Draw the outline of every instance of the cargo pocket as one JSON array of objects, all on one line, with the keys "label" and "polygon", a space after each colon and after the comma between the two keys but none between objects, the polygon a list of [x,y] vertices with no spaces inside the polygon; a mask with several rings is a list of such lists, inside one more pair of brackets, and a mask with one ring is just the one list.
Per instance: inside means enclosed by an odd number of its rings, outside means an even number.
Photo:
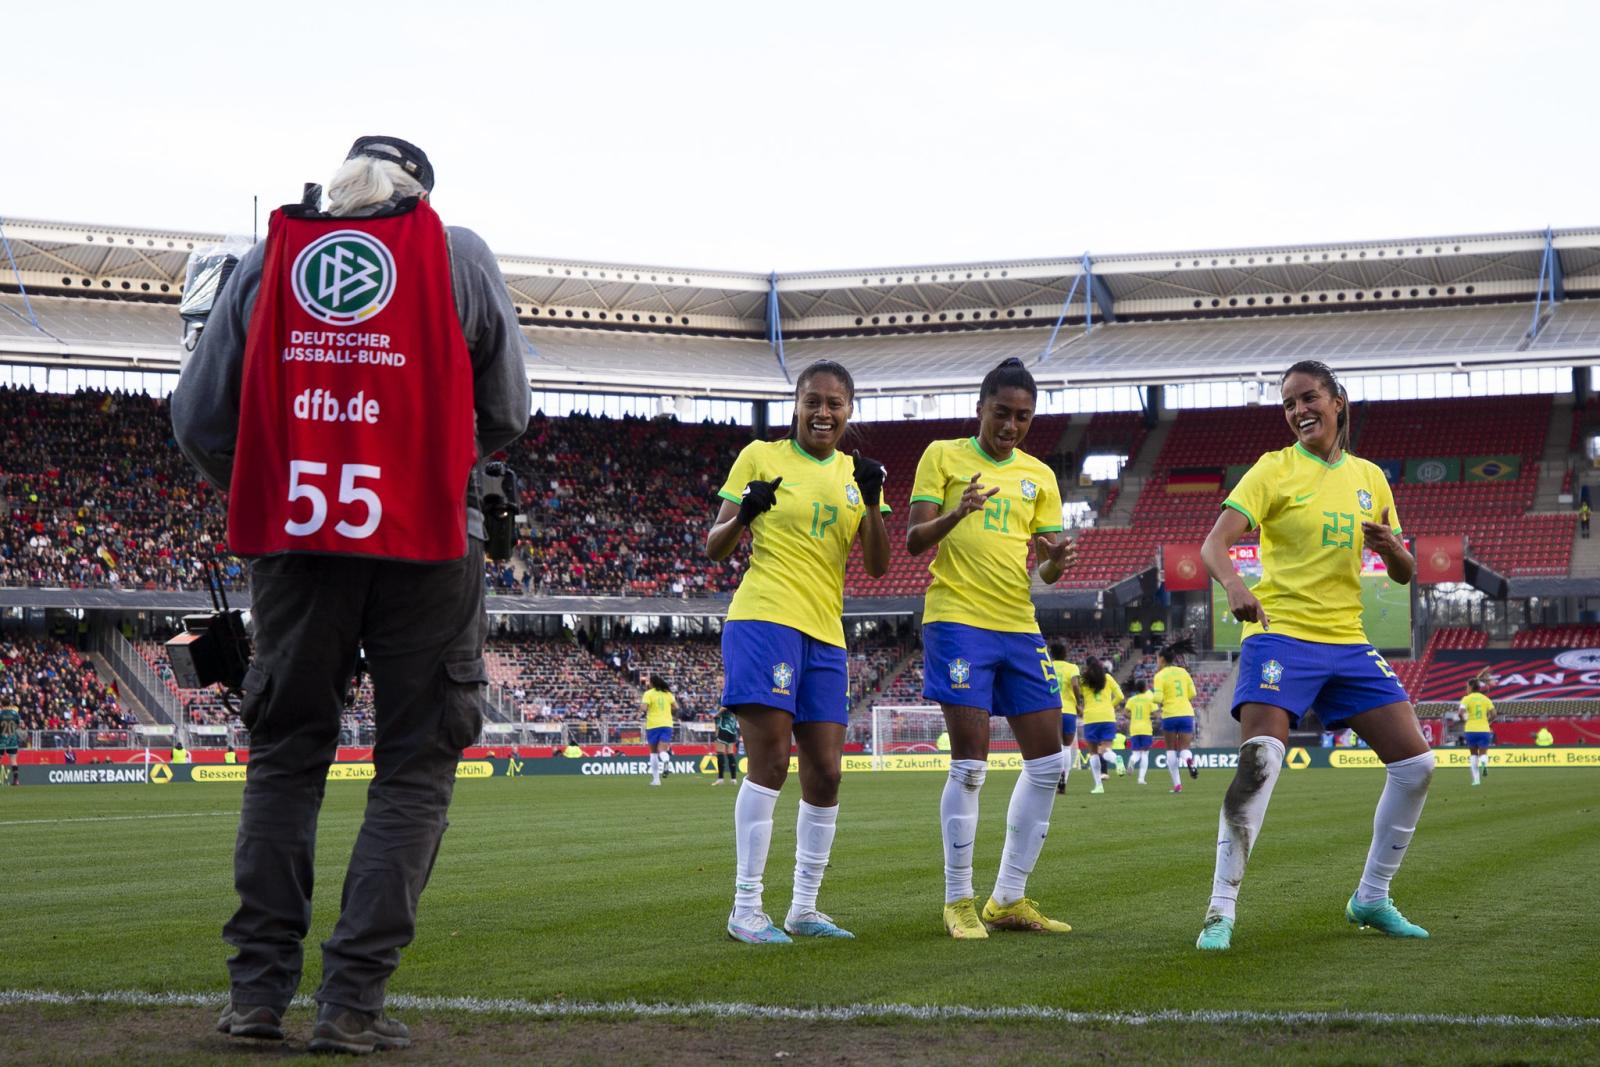
[{"label": "cargo pocket", "polygon": [[241,685],[240,716],[244,726],[253,736],[264,727],[268,700],[271,688],[271,676],[253,661],[248,668]]},{"label": "cargo pocket", "polygon": [[446,740],[450,747],[458,751],[472,744],[481,734],[487,676],[484,661],[480,658],[458,661],[446,661],[444,666],[447,673],[444,714],[444,731]]}]

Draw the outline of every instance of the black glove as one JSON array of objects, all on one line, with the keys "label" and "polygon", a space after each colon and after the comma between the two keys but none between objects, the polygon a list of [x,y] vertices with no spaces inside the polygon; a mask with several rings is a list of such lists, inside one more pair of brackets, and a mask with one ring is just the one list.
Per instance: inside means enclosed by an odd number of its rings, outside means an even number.
[{"label": "black glove", "polygon": [[886,475],[886,468],[876,460],[862,457],[858,451],[852,452],[854,465],[854,477],[866,505],[875,509],[880,506],[882,489]]},{"label": "black glove", "polygon": [[776,502],[776,492],[782,480],[781,476],[769,482],[754,480],[748,483],[742,495],[738,513],[739,525],[748,526],[760,515],[773,507]]}]

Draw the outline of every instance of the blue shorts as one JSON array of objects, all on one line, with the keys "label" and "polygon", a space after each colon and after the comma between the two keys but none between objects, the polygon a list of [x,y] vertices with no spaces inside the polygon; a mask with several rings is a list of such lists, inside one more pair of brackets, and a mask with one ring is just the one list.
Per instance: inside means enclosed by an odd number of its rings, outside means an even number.
[{"label": "blue shorts", "polygon": [[846,649],[820,641],[792,627],[763,621],[739,620],[725,623],[722,638],[725,682],[721,704],[725,706],[752,704],[778,709],[791,715],[795,723],[824,722],[848,724],[849,712],[848,660]]},{"label": "blue shorts", "polygon": [[1409,702],[1408,696],[1384,658],[1372,646],[1364,644],[1343,645],[1309,642],[1280,635],[1256,634],[1245,640],[1241,649],[1239,678],[1235,689],[1232,712],[1236,720],[1244,703],[1261,703],[1279,707],[1289,713],[1292,726],[1297,726],[1302,714],[1312,706],[1327,727],[1369,710],[1394,703]]},{"label": "blue shorts", "polygon": [[1074,736],[1077,731],[1078,721],[1076,713],[1063,713],[1061,718],[1062,722],[1061,729],[1063,737],[1067,737]]},{"label": "blue shorts", "polygon": [[1085,723],[1082,728],[1082,736],[1084,740],[1093,743],[1112,742],[1117,732],[1117,724],[1113,722]]},{"label": "blue shorts", "polygon": [[1130,735],[1128,738],[1128,747],[1133,750],[1148,750],[1152,747],[1153,741],[1152,735]]},{"label": "blue shorts", "polygon": [[1462,735],[1465,742],[1469,747],[1483,748],[1490,747],[1494,742],[1494,736],[1492,732],[1467,732]]},{"label": "blue shorts", "polygon": [[1164,732],[1194,734],[1194,716],[1177,716],[1163,717],[1161,727]]},{"label": "blue shorts", "polygon": [[672,727],[657,727],[646,730],[646,743],[653,746],[659,743],[670,743],[673,731]]},{"label": "blue shorts", "polygon": [[936,622],[923,625],[924,661],[924,697],[941,703],[982,709],[994,716],[1008,717],[1061,708],[1060,682],[1055,675],[1045,642],[1039,634],[993,631],[951,622]]}]

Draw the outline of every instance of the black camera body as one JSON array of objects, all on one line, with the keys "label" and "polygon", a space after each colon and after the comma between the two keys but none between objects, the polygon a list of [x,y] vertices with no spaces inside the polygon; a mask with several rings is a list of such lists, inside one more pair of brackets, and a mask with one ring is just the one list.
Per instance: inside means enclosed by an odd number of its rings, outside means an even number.
[{"label": "black camera body", "polygon": [[487,558],[498,561],[510,560],[515,542],[515,521],[520,503],[520,480],[516,472],[500,461],[492,461],[484,465],[481,505],[485,524]]},{"label": "black camera body", "polygon": [[241,687],[251,657],[251,647],[240,610],[221,610],[204,614],[186,615],[182,620],[184,631],[166,642],[165,646],[178,686],[187,689],[201,688],[218,683],[233,691]]}]

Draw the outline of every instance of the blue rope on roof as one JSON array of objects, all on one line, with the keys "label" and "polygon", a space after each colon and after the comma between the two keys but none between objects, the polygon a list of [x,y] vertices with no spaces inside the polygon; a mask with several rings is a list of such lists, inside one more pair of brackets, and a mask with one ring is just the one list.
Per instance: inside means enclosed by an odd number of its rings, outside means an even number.
[{"label": "blue rope on roof", "polygon": [[780,307],[777,286],[777,275],[775,271],[769,274],[769,290],[767,300],[767,339],[772,348],[786,381],[792,382],[787,368],[784,354]]},{"label": "blue rope on roof", "polygon": [[40,324],[33,309],[25,286],[22,280],[8,238],[4,235],[3,219],[0,219],[0,245],[3,245],[5,253],[14,275],[23,299],[28,318],[33,328],[41,332],[46,332]]}]

